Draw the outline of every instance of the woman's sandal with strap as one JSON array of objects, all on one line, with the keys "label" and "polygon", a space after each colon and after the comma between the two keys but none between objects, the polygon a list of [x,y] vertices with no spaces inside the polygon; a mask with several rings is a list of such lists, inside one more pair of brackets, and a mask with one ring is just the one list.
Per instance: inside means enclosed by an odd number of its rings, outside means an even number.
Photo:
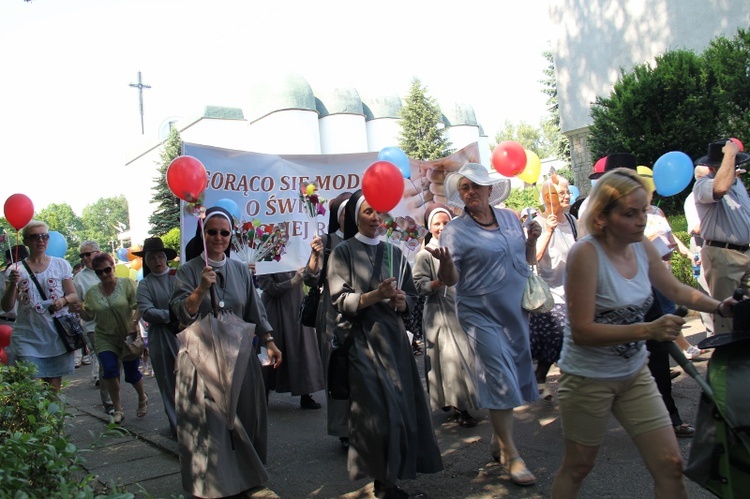
[{"label": "woman's sandal with strap", "polygon": [[113,414],[113,421],[114,423],[119,425],[120,424],[124,421],[125,417],[123,412],[121,411],[115,411]]},{"label": "woman's sandal with strap", "polygon": [[[520,486],[530,486],[536,484],[537,479],[530,470],[526,467],[525,463],[521,457],[514,457],[509,460],[506,465],[506,469],[510,475],[511,482]],[[519,471],[513,472],[511,469],[514,463],[518,462],[519,460],[523,465],[523,469]]]}]

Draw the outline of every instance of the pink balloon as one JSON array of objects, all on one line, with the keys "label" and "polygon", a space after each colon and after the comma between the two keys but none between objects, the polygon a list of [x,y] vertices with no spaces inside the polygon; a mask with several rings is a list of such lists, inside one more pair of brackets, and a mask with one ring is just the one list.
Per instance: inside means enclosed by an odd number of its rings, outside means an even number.
[{"label": "pink balloon", "polygon": [[492,153],[491,161],[494,168],[497,172],[507,177],[512,177],[522,173],[526,166],[527,160],[526,153],[523,147],[520,143],[513,141],[501,141],[494,149]]},{"label": "pink balloon", "polygon": [[737,144],[741,152],[744,152],[744,146],[742,142],[738,139],[733,137],[729,139]]},{"label": "pink balloon", "polygon": [[21,229],[29,223],[33,217],[34,209],[31,199],[27,196],[23,194],[12,194],[6,201],[4,207],[4,212],[6,219],[11,226],[17,230]]}]

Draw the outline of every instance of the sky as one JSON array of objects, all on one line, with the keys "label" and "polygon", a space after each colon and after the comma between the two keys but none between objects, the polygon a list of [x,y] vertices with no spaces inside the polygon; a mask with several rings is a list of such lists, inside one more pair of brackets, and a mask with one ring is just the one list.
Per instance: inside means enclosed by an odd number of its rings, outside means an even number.
[{"label": "sky", "polygon": [[[78,215],[97,199],[122,194],[122,184],[143,181],[130,175],[125,163],[157,141],[159,126],[170,117],[194,117],[207,105],[242,107],[250,100],[247,89],[252,82],[274,72],[297,72],[313,86],[352,86],[367,95],[407,94],[412,78],[418,77],[430,95],[441,100],[471,104],[486,134],[492,138],[506,121],[538,124],[548,112],[540,81],[547,64],[541,53],[549,48],[550,30],[546,0],[508,1],[464,0],[456,4],[427,0],[380,0],[376,2],[277,0],[270,2],[227,0],[0,0],[0,139],[3,179],[0,183],[0,202],[17,192],[30,196],[37,211],[52,203],[68,203]],[[145,135],[141,135],[138,90],[131,87],[140,71],[150,88],[143,91]]]}]

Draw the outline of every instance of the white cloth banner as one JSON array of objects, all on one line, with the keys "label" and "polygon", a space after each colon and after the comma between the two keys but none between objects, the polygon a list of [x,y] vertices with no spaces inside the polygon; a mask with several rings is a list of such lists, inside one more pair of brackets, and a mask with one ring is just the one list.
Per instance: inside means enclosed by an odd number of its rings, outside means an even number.
[{"label": "white cloth banner", "polygon": [[[184,143],[183,154],[193,156],[202,162],[208,172],[208,183],[203,204],[208,209],[222,199],[230,199],[240,207],[240,222],[257,220],[264,224],[286,224],[290,240],[285,253],[279,262],[260,262],[257,266],[257,274],[264,274],[295,270],[305,266],[311,252],[310,243],[314,235],[326,233],[329,218],[328,203],[325,203],[326,214],[317,216],[313,227],[304,211],[299,195],[302,183],[314,183],[323,199],[330,200],[343,192],[353,192],[361,188],[361,179],[367,167],[378,160],[376,152],[334,155],[273,155],[222,149],[198,144]],[[424,202],[442,201],[442,180],[447,172],[455,170],[465,163],[478,161],[478,147],[475,142],[447,158],[428,162],[411,161],[412,176],[406,181],[403,199],[390,213],[393,217],[410,215],[420,224],[424,224]],[[185,203],[181,202],[181,233],[183,254],[186,243],[195,236],[198,218],[185,213]]]}]

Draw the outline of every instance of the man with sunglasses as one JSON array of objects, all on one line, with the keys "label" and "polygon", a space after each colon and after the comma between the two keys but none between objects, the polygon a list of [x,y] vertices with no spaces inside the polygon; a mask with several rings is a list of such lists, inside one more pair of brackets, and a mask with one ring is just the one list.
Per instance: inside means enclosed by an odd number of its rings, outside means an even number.
[{"label": "man with sunglasses", "polygon": [[[100,248],[97,242],[92,240],[87,240],[82,243],[80,247],[80,257],[84,268],[74,276],[73,281],[79,300],[78,305],[71,310],[74,312],[79,313],[87,291],[92,287],[98,285],[100,281],[92,267],[92,261],[95,256],[100,253]],[[102,368],[96,355],[91,355],[92,372],[95,384],[99,387],[101,400],[106,412],[111,415],[114,413],[114,408],[108,391],[100,379],[103,375]],[[90,347],[93,354],[96,352],[94,336],[95,324],[95,320],[81,322]]]}]

